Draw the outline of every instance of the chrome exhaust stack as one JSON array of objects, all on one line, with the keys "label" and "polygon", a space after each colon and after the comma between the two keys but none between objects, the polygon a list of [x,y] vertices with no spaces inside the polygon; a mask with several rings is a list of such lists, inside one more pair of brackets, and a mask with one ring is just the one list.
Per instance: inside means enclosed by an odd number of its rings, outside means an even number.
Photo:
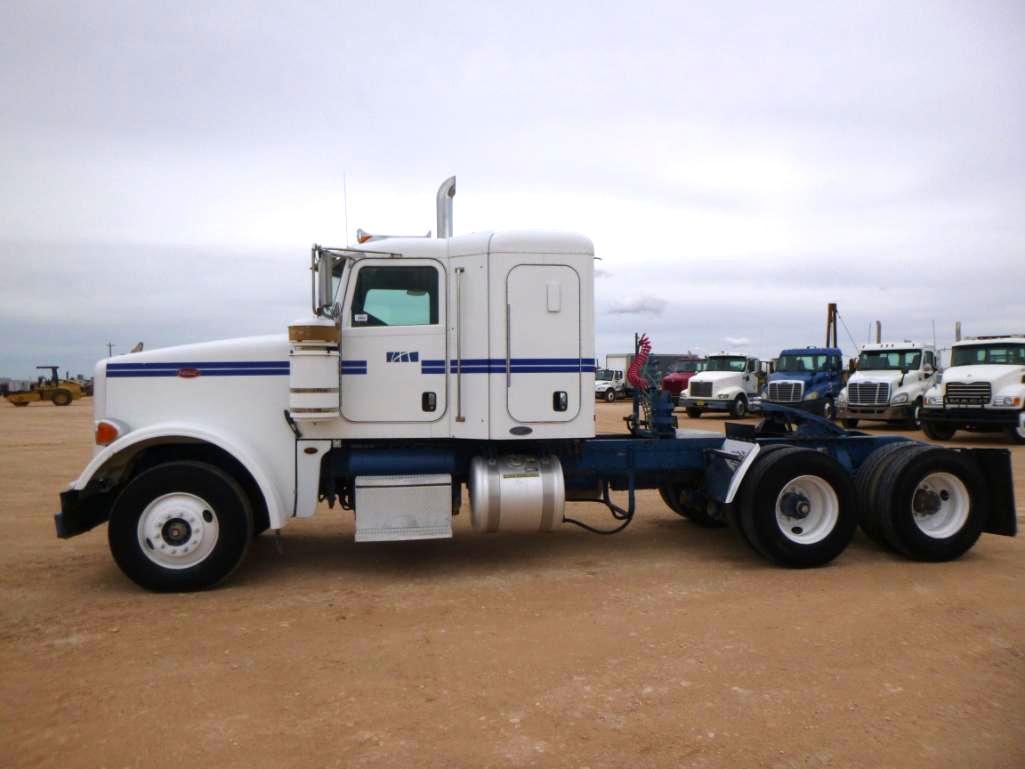
[{"label": "chrome exhaust stack", "polygon": [[436,197],[437,223],[436,238],[448,238],[452,236],[453,228],[453,198],[456,192],[456,176],[451,176],[442,183],[438,189]]}]

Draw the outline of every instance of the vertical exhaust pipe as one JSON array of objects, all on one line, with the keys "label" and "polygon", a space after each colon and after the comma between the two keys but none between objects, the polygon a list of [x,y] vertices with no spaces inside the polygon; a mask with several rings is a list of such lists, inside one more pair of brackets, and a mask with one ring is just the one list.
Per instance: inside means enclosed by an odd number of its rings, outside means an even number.
[{"label": "vertical exhaust pipe", "polygon": [[881,343],[881,321],[877,320],[875,323],[875,343]]},{"label": "vertical exhaust pipe", "polygon": [[437,238],[452,238],[453,226],[453,198],[456,193],[456,176],[451,176],[442,183],[438,189],[436,197],[437,223]]},{"label": "vertical exhaust pipe", "polygon": [[962,336],[961,329],[961,321],[956,321],[955,326],[954,335],[957,342],[961,341]]}]

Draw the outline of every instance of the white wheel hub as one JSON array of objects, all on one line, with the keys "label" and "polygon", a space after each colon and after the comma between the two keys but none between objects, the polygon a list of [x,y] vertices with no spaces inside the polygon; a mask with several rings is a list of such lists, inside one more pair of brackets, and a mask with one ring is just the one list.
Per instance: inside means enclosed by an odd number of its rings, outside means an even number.
[{"label": "white wheel hub", "polygon": [[937,472],[925,476],[917,486],[912,497],[912,512],[914,522],[923,533],[935,539],[947,539],[961,530],[967,521],[970,509],[970,496],[966,486],[957,476],[946,472]]},{"label": "white wheel hub", "polygon": [[802,545],[810,545],[822,541],[834,530],[839,518],[840,503],[839,498],[831,484],[821,477],[813,475],[803,475],[793,479],[784,486],[777,497],[775,508],[777,523],[781,531],[789,540]]},{"label": "white wheel hub", "polygon": [[213,550],[219,538],[219,524],[211,506],[202,498],[183,492],[176,492],[158,497],[149,503],[140,516],[137,528],[138,542],[143,553],[153,562],[165,568],[174,569],[184,569],[197,565],[207,558]]}]

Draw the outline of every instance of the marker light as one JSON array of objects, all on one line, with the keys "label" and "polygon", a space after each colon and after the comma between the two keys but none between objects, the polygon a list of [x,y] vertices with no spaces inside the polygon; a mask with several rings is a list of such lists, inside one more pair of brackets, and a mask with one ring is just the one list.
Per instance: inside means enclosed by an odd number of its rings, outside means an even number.
[{"label": "marker light", "polygon": [[95,434],[95,442],[97,445],[104,446],[108,445],[115,441],[120,435],[120,431],[117,425],[112,422],[105,420],[101,420],[96,423]]}]

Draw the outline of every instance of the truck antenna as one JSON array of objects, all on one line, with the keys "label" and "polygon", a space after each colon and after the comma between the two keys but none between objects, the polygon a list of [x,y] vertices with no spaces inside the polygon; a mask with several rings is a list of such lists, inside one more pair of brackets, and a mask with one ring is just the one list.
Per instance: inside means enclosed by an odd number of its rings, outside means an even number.
[{"label": "truck antenna", "polygon": [[346,174],[343,170],[343,214],[345,233],[345,242],[347,247],[350,245],[348,223],[347,189],[347,179]]}]

